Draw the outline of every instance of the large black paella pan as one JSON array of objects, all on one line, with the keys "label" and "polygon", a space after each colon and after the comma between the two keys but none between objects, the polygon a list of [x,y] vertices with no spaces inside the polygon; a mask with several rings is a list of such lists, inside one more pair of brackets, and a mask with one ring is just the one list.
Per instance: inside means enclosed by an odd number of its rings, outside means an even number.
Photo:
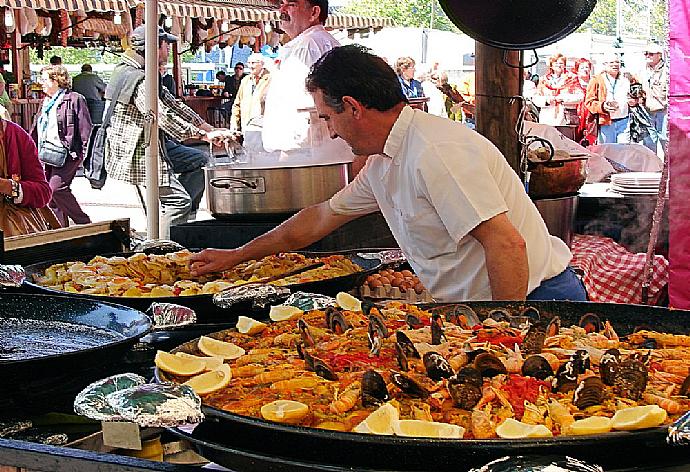
[{"label": "large black paella pan", "polygon": [[145,314],[130,308],[91,300],[57,296],[0,293],[0,398],[0,416],[16,417],[23,414],[37,414],[49,411],[71,411],[75,395],[89,383],[123,369],[122,360],[125,353],[143,336],[151,329],[151,322]]},{"label": "large black paella pan", "polygon": [[[503,440],[463,440],[410,438],[349,433],[280,424],[235,414],[205,406],[206,420],[189,436],[203,455],[226,466],[249,471],[278,470],[307,470],[311,467],[321,470],[337,470],[460,471],[479,466],[505,455],[566,455],[601,465],[607,470],[628,470],[639,467],[690,463],[688,449],[667,445],[665,427],[628,432],[616,432],[586,436],[563,436],[541,439]],[[546,301],[542,302],[472,302],[467,304],[483,319],[493,310],[500,309],[512,315],[522,314],[526,308],[536,309],[544,320],[558,315],[565,325],[576,324],[586,313],[594,313],[611,322],[621,335],[629,334],[637,327],[652,326],[658,331],[679,334],[690,334],[690,312],[645,306]],[[428,307],[443,314],[456,311],[458,306]],[[193,352],[195,341],[180,346],[177,350]]]}]

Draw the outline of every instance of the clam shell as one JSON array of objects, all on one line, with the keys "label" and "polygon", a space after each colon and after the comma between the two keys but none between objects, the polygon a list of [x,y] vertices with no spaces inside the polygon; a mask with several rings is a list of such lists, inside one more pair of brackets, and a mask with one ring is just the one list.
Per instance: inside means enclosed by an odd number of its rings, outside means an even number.
[{"label": "clam shell", "polygon": [[597,377],[589,377],[580,382],[580,383],[575,390],[573,397],[573,403],[581,410],[588,408],[588,407],[601,404],[604,397],[604,391],[605,387],[602,381]]},{"label": "clam shell", "polygon": [[544,380],[549,377],[554,375],[554,372],[549,363],[542,355],[532,355],[525,360],[522,367],[521,372],[523,376],[528,376],[536,378],[540,380]]},{"label": "clam shell", "polygon": [[646,388],[648,377],[648,373],[647,369],[642,362],[634,359],[628,359],[618,364],[613,381],[614,391],[620,396],[634,400],[638,400]]},{"label": "clam shell", "polygon": [[505,365],[493,354],[487,352],[478,355],[474,361],[474,367],[480,372],[483,377],[493,377],[500,374],[508,374]]}]

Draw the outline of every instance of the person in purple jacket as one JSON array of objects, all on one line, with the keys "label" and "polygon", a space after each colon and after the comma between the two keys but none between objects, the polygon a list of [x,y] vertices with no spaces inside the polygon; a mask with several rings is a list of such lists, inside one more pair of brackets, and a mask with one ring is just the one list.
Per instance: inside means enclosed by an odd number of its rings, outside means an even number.
[{"label": "person in purple jacket", "polygon": [[[63,227],[67,227],[70,219],[77,224],[91,223],[91,219],[82,209],[71,190],[71,184],[79,167],[83,161],[92,124],[86,100],[82,95],[71,90],[71,81],[67,69],[60,65],[51,65],[43,68],[40,74],[40,81],[46,97],[40,110],[34,119],[31,134],[38,147],[38,156],[44,161],[46,177],[53,193],[50,205]],[[64,164],[60,166],[46,163],[45,155],[49,154],[65,154]]]}]

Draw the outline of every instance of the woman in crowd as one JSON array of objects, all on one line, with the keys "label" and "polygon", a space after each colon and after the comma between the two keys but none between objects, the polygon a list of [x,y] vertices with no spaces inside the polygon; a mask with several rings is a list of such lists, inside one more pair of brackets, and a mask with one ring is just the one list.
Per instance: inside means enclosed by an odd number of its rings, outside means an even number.
[{"label": "woman in crowd", "polygon": [[[580,58],[575,63],[573,70],[574,74],[566,85],[566,92],[568,97],[564,99],[564,104],[567,109],[572,109],[577,118],[571,124],[577,124],[575,136],[577,142],[587,146],[594,144],[597,138],[597,133],[596,120],[591,115],[584,103],[586,93],[591,77],[592,64],[587,58]],[[582,142],[586,139],[586,143]]]},{"label": "woman in crowd", "polygon": [[560,53],[550,57],[548,61],[548,69],[546,75],[540,79],[536,94],[534,96],[533,100],[536,106],[540,108],[539,122],[553,126],[557,126],[566,124],[565,117],[565,110],[561,94],[565,92],[566,84],[571,77],[566,70],[567,58]]},{"label": "woman in crowd", "polygon": [[46,207],[51,198],[51,190],[45,176],[43,168],[38,158],[36,146],[27,133],[18,125],[10,121],[0,120],[0,228],[6,236],[11,236],[49,229],[44,220],[30,210]]},{"label": "woman in crowd", "polygon": [[404,95],[408,98],[417,98],[425,96],[421,82],[414,79],[415,69],[415,61],[410,57],[401,57],[396,61],[395,68]]},{"label": "woman in crowd", "polygon": [[83,160],[92,126],[87,104],[83,96],[70,89],[70,77],[66,69],[61,64],[43,67],[40,74],[41,85],[46,96],[41,109],[34,120],[31,133],[38,147],[39,158],[44,162],[46,175],[53,193],[50,205],[62,225],[66,227],[70,218],[77,224],[91,223],[89,216],[83,211],[71,190],[71,184],[76,173]]}]

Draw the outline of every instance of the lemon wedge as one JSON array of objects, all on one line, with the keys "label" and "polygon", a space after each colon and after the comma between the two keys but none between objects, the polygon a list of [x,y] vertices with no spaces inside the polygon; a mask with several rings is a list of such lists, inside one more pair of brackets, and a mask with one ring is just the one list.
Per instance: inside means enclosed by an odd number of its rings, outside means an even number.
[{"label": "lemon wedge", "polygon": [[212,338],[204,336],[201,336],[198,342],[198,347],[201,352],[209,356],[216,356],[232,360],[240,357],[245,354],[245,350],[239,346]]},{"label": "lemon wedge", "polygon": [[210,371],[218,369],[223,363],[224,359],[220,356],[208,357],[202,357],[193,355],[183,352],[177,352],[175,355],[182,358],[199,360],[205,363],[205,371]]},{"label": "lemon wedge", "polygon": [[271,306],[269,314],[270,319],[276,322],[290,320],[295,319],[303,314],[303,310],[293,306],[287,305],[277,305],[275,306]]},{"label": "lemon wedge", "polygon": [[618,430],[633,430],[656,427],[662,424],[666,420],[667,414],[665,410],[656,405],[646,405],[644,406],[639,406],[618,410],[612,418],[612,428]]},{"label": "lemon wedge", "polygon": [[391,435],[394,433],[393,428],[393,424],[399,420],[399,413],[397,408],[393,405],[389,403],[386,403],[373,412],[363,421],[354,428],[353,431],[361,433],[377,434],[382,435]]},{"label": "lemon wedge", "polygon": [[156,354],[154,362],[157,367],[163,371],[177,375],[186,376],[194,375],[204,371],[206,365],[204,361],[193,359],[189,359],[177,356],[164,351],[159,350]]},{"label": "lemon wedge", "polygon": [[546,437],[551,437],[552,433],[545,425],[531,425],[523,423],[511,418],[508,418],[496,428],[496,433],[500,438],[507,439],[537,438]]},{"label": "lemon wedge", "polygon": [[459,426],[451,424],[418,420],[400,420],[393,422],[393,430],[396,435],[403,436],[420,437],[461,439],[464,435],[465,429]]},{"label": "lemon wedge", "polygon": [[199,395],[203,395],[211,393],[221,389],[227,385],[232,377],[232,374],[229,365],[225,364],[221,364],[218,369],[198,375],[185,382],[184,384],[190,387]]},{"label": "lemon wedge", "polygon": [[344,310],[353,311],[361,311],[361,301],[349,294],[345,292],[339,292],[336,297],[336,302],[340,308]]},{"label": "lemon wedge", "polygon": [[567,433],[570,435],[584,435],[606,433],[612,429],[612,422],[610,418],[599,416],[593,416],[579,420],[578,420],[571,424]]},{"label": "lemon wedge", "polygon": [[281,423],[285,423],[296,424],[309,414],[309,407],[305,404],[300,402],[289,400],[277,400],[262,406],[260,410],[263,418],[269,420]]},{"label": "lemon wedge", "polygon": [[236,327],[239,332],[243,334],[255,335],[263,331],[268,325],[249,317],[243,316],[239,316],[237,322]]}]

